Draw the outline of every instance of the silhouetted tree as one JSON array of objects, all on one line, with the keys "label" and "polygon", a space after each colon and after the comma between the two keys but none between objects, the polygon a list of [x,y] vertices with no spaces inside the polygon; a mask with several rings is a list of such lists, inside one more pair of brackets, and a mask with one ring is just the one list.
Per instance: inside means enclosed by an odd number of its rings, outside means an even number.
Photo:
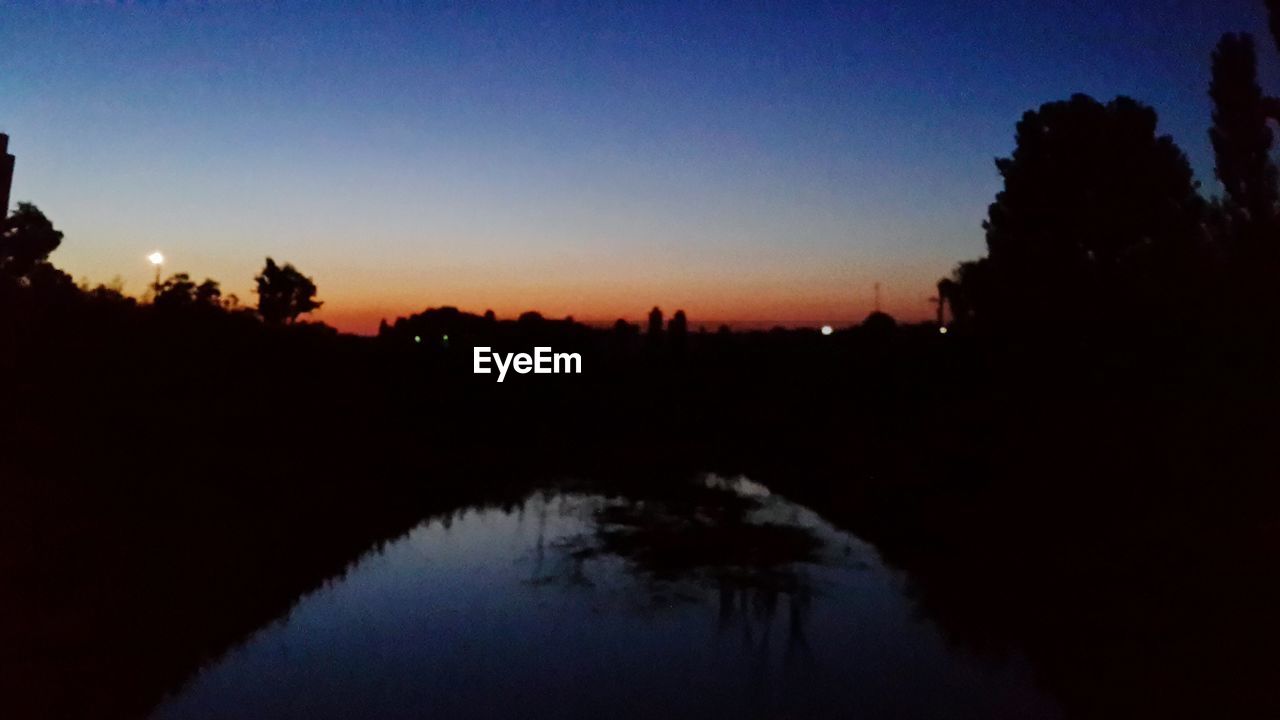
[{"label": "silhouetted tree", "polygon": [[618,319],[614,323],[610,337],[610,346],[615,353],[629,352],[640,337],[640,325],[627,322],[625,319]]},{"label": "silhouetted tree", "polygon": [[687,341],[687,318],[684,310],[677,310],[672,317],[667,326],[667,333],[671,347],[674,351],[679,352],[684,351]]},{"label": "silhouetted tree", "polygon": [[897,328],[896,320],[890,315],[879,310],[875,310],[869,314],[860,327],[864,334],[877,341],[883,341],[889,339]]},{"label": "silhouetted tree", "polygon": [[1049,103],[1025,114],[1017,126],[1014,155],[995,161],[1004,183],[985,221],[988,261],[955,278],[977,314],[998,314],[1013,325],[1026,325],[1045,316],[1097,318],[1123,302],[1121,295],[1133,294],[1136,279],[1170,263],[1169,257],[1188,257],[1200,236],[1204,207],[1186,157],[1169,136],[1156,135],[1157,115],[1153,109],[1123,96],[1104,105],[1085,95],[1075,95],[1068,101]]},{"label": "silhouetted tree", "polygon": [[62,299],[66,299],[68,293],[74,293],[80,291],[70,275],[45,260],[34,264],[22,280],[36,291],[44,291],[44,300],[49,300],[60,295]]},{"label": "silhouetted tree", "polygon": [[198,285],[192,281],[187,273],[176,273],[157,286],[154,303],[157,307],[169,309],[198,307],[219,309],[223,308],[222,297],[219,283],[211,279],[206,279]]},{"label": "silhouetted tree", "polygon": [[122,284],[117,277],[109,284],[99,284],[95,287],[82,289],[86,297],[93,301],[106,304],[126,304],[131,306],[136,304],[136,300],[124,295],[122,291]]},{"label": "silhouetted tree", "polygon": [[222,294],[219,282],[207,278],[195,288],[194,295],[194,299],[196,303],[203,306],[216,307],[222,307]]},{"label": "silhouetted tree", "polygon": [[985,257],[977,260],[960,262],[953,271],[947,302],[950,309],[953,324],[965,326],[971,323],[976,315],[981,313],[984,307],[989,315],[992,304],[992,285],[989,260]]},{"label": "silhouetted tree", "polygon": [[287,263],[281,268],[268,256],[264,270],[255,277],[258,297],[258,311],[265,322],[276,325],[295,322],[298,316],[319,308],[323,303],[314,299],[317,290],[313,281],[296,270],[292,265]]},{"label": "silhouetted tree", "polygon": [[1210,94],[1214,104],[1213,125],[1209,133],[1215,154],[1217,178],[1222,182],[1229,201],[1227,212],[1233,216],[1233,223],[1247,229],[1254,242],[1274,226],[1277,201],[1277,169],[1269,156],[1274,136],[1267,123],[1267,102],[1257,81],[1255,48],[1253,38],[1247,34],[1228,34],[1223,36],[1213,54]]},{"label": "silhouetted tree", "polygon": [[942,278],[937,282],[936,307],[936,322],[940,327],[946,323],[946,309],[950,306],[953,319],[956,315],[954,298],[958,293],[958,283],[950,278]]},{"label": "silhouetted tree", "polygon": [[883,327],[892,328],[896,328],[896,320],[889,314],[879,310],[875,310],[868,314],[868,315],[861,324],[862,327],[873,327],[878,325]]},{"label": "silhouetted tree", "polygon": [[63,233],[55,229],[51,221],[32,203],[19,203],[16,212],[0,221],[0,273],[12,278],[25,279],[38,264],[45,262],[49,254],[59,246],[63,238]]},{"label": "silhouetted tree", "polygon": [[196,284],[191,281],[187,273],[176,273],[157,285],[154,303],[156,307],[169,308],[189,307],[195,303]]},{"label": "silhouetted tree", "polygon": [[655,340],[660,337],[663,331],[663,313],[656,305],[650,312],[648,318],[648,335],[651,339]]}]

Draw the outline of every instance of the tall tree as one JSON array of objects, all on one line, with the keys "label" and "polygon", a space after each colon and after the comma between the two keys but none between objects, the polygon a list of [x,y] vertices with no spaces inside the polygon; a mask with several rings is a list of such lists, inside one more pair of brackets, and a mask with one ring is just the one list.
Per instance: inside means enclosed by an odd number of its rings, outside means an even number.
[{"label": "tall tree", "polygon": [[656,305],[650,312],[648,318],[648,335],[652,338],[656,338],[662,334],[663,330],[664,320],[662,311]]},{"label": "tall tree", "polygon": [[1253,38],[1247,34],[1225,34],[1213,54],[1210,93],[1214,106],[1210,136],[1216,159],[1216,175],[1224,187],[1234,219],[1256,237],[1274,225],[1277,205],[1277,169],[1269,156],[1274,136],[1267,123],[1268,103],[1257,81],[1257,63]]},{"label": "tall tree", "polygon": [[298,316],[319,308],[323,303],[314,299],[317,289],[311,278],[305,276],[288,263],[281,267],[268,257],[264,268],[259,275],[255,276],[258,297],[258,311],[266,323],[276,325],[295,322]]},{"label": "tall tree", "polygon": [[688,329],[687,316],[683,310],[677,310],[667,324],[667,334],[672,349],[678,352],[684,351],[687,341],[687,327]]}]

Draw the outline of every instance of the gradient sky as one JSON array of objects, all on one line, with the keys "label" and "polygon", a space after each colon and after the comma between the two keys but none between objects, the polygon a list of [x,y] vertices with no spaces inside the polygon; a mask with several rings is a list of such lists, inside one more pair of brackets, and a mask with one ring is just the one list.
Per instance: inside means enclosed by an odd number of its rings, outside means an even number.
[{"label": "gradient sky", "polygon": [[1263,76],[1270,86],[1280,62],[1266,35],[1262,0],[1146,1],[709,3],[545,2],[0,2],[0,126],[17,158],[13,200],[34,201],[68,235],[53,261],[76,277],[106,282],[118,275],[135,295],[151,280],[145,256],[158,247],[171,259],[165,269],[212,277],[252,304],[251,279],[266,255],[294,263],[317,281],[325,307],[318,317],[345,329],[372,332],[380,319],[445,304],[507,316],[529,309],[584,319],[640,318],[651,305],[686,309],[692,321],[842,322],[861,319],[871,308],[873,282],[882,283],[885,309],[907,319],[927,317],[933,282],[956,262],[984,252],[980,223],[999,183],[991,158],[1011,152],[1014,123],[1026,109],[1082,91],[1104,100],[1123,93],[1152,104],[1211,190],[1209,55],[1221,32],[1246,29],[1258,35]]}]

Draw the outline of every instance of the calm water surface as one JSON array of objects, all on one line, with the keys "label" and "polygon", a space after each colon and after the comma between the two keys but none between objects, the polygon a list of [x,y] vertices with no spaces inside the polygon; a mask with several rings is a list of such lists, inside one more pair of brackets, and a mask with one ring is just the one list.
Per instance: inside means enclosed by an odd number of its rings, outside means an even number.
[{"label": "calm water surface", "polygon": [[834,529],[813,513],[748,482],[711,478],[683,498],[640,500],[556,492],[534,494],[514,509],[469,510],[424,522],[404,537],[368,554],[341,579],[301,599],[291,612],[209,666],[154,712],[156,719],[196,718],[655,717],[891,717],[895,718],[1058,717],[1056,707],[1037,690],[1026,665],[1014,656],[995,666],[949,646],[930,622],[916,616],[900,575],[882,565],[873,547]]}]

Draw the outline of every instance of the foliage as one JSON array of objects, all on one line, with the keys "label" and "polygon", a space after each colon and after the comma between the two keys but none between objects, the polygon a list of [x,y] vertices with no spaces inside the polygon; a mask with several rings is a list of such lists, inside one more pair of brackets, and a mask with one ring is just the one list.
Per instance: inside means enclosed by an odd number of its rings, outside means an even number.
[{"label": "foliage", "polygon": [[295,322],[298,316],[308,313],[320,307],[322,302],[315,300],[316,287],[311,278],[305,276],[288,263],[280,267],[268,256],[263,270],[255,278],[258,297],[258,312],[266,323],[276,325]]},{"label": "foliage", "polygon": [[198,285],[192,281],[187,273],[179,273],[171,276],[158,286],[155,299],[155,305],[160,308],[188,308],[195,307],[222,308],[222,297],[219,283],[211,279],[206,279]]},{"label": "foliage", "polygon": [[0,222],[0,274],[23,280],[61,244],[63,233],[55,229],[51,221],[32,203],[19,203],[17,211]]},{"label": "foliage", "polygon": [[1254,40],[1247,34],[1228,34],[1223,36],[1213,54],[1212,77],[1209,94],[1214,104],[1213,125],[1209,132],[1216,159],[1216,174],[1223,186],[1229,203],[1226,209],[1235,222],[1256,231],[1264,231],[1274,225],[1277,205],[1277,169],[1269,156],[1274,136],[1267,124],[1267,100],[1258,84]]},{"label": "foliage", "polygon": [[1025,114],[1017,126],[1015,151],[995,163],[1004,183],[984,222],[989,257],[957,268],[948,294],[954,317],[973,315],[1003,327],[1029,331],[1046,318],[1094,323],[1131,303],[1136,290],[1167,292],[1178,267],[1191,261],[1200,242],[1205,207],[1186,157],[1170,137],[1156,134],[1157,114],[1152,108],[1123,96],[1104,104],[1082,94],[1068,100],[1049,103]]}]

